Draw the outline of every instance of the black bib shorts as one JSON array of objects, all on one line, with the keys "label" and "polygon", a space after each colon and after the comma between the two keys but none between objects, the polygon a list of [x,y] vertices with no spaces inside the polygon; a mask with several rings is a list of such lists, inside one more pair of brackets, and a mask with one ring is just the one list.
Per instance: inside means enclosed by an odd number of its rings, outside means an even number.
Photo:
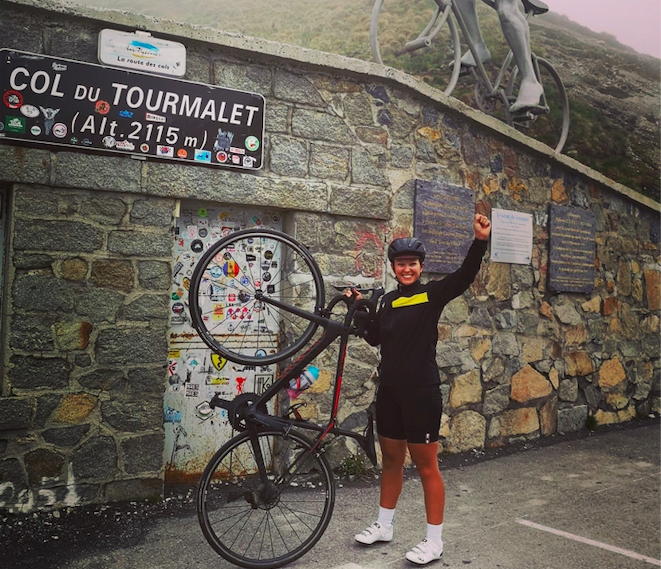
[{"label": "black bib shorts", "polygon": [[399,440],[405,440],[409,443],[419,444],[438,442],[442,411],[442,400],[440,385],[424,386],[408,390],[402,388],[398,386],[381,385],[378,389],[376,404],[377,433],[384,437]]}]

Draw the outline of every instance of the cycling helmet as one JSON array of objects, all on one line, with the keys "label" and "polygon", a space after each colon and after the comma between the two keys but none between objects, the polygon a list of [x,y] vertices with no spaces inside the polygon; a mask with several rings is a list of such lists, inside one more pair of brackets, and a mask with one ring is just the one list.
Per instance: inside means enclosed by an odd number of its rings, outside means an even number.
[{"label": "cycling helmet", "polygon": [[425,248],[422,242],[417,237],[408,237],[404,238],[399,238],[394,240],[388,247],[388,258],[392,263],[396,257],[407,255],[410,256],[418,257],[422,263],[424,261],[426,254]]}]

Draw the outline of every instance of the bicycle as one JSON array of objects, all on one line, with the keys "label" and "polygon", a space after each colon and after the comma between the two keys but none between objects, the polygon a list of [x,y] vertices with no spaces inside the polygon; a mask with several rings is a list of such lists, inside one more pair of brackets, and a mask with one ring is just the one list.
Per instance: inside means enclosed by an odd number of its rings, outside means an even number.
[{"label": "bicycle", "polygon": [[[243,393],[228,401],[214,395],[207,405],[201,403],[198,416],[203,419],[210,418],[213,409],[220,408],[238,434],[222,446],[208,462],[198,485],[196,499],[198,519],[207,542],[226,560],[246,568],[280,567],[301,557],[321,538],[330,520],[335,501],[335,484],[332,470],[325,453],[328,435],[345,436],[355,440],[376,466],[376,456],[372,415],[368,413],[368,424],[363,434],[341,429],[336,424],[344,365],[349,336],[366,336],[365,327],[383,293],[383,288],[362,289],[361,294],[371,293],[371,297],[358,299],[338,294],[325,306],[325,286],[319,267],[307,249],[287,234],[272,229],[246,229],[229,235],[217,242],[201,258],[192,274],[189,300],[192,322],[198,333],[209,347],[231,361],[256,366],[280,362],[292,356],[310,342],[319,327],[324,330],[263,394]],[[302,419],[298,410],[300,404],[293,404],[284,416],[269,413],[267,403],[304,370],[308,364],[339,337],[340,343],[329,423],[323,426]],[[228,317],[214,319],[222,299],[230,295],[242,302],[243,323]],[[346,307],[345,315],[332,313],[340,304]],[[301,431],[317,433],[312,439]]]},{"label": "bicycle", "polygon": [[[515,101],[518,90],[519,72],[516,65],[512,66],[513,52],[509,50],[493,83],[477,53],[476,47],[467,30],[466,24],[454,0],[432,0],[436,6],[430,19],[416,39],[407,41],[400,18],[388,18],[383,7],[395,4],[397,0],[375,0],[370,20],[370,41],[373,57],[378,63],[395,66],[400,57],[432,46],[432,42],[438,38],[450,44],[446,54],[452,57],[448,62],[443,52],[433,66],[442,68],[447,64],[451,70],[450,80],[443,91],[448,97],[454,90],[461,75],[470,74],[475,82],[474,93],[476,105],[482,112],[497,116],[515,128],[528,130],[528,134],[561,153],[566,142],[570,124],[569,103],[565,87],[558,73],[547,60],[532,54],[533,67],[537,78],[545,89],[539,105],[516,113],[510,113],[509,107]],[[522,0],[527,19],[548,12],[548,6],[539,0]],[[457,24],[467,45],[477,64],[473,67],[461,66],[461,47]],[[430,60],[419,57],[415,61],[408,61],[407,70],[414,73],[430,66]],[[495,0],[482,0],[487,5],[496,10]],[[386,39],[380,43],[379,36]]]}]

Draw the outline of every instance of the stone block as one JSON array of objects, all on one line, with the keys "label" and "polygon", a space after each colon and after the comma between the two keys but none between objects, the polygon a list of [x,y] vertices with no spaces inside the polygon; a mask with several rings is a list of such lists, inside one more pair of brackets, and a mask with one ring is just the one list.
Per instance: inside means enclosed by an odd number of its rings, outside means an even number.
[{"label": "stone block", "polygon": [[167,373],[165,364],[154,368],[137,368],[129,370],[128,375],[128,386],[131,392],[135,393],[152,394],[161,397],[165,388]]},{"label": "stone block", "polygon": [[272,172],[283,176],[303,178],[307,176],[308,170],[308,166],[309,152],[305,141],[283,136],[275,136],[271,138],[270,155],[270,168]]},{"label": "stone block", "polygon": [[51,190],[39,189],[18,185],[15,192],[14,205],[15,214],[20,217],[27,217],[32,218],[36,216],[46,216],[57,215],[59,210],[59,205],[58,195]]},{"label": "stone block", "polygon": [[0,181],[7,182],[37,184],[48,184],[50,181],[51,155],[48,151],[14,146],[0,145]]},{"label": "stone block", "polygon": [[492,328],[492,319],[487,307],[480,305],[472,307],[470,315],[470,324],[482,328],[489,330]]},{"label": "stone block", "polygon": [[459,296],[448,303],[443,310],[440,321],[443,322],[449,322],[455,324],[457,324],[468,321],[469,315],[468,305],[464,296]]},{"label": "stone block", "polygon": [[486,278],[486,289],[489,295],[496,300],[506,300],[510,298],[511,294],[510,264],[500,263],[489,263],[486,268],[487,277]]},{"label": "stone block", "polygon": [[64,282],[50,275],[36,274],[23,274],[17,276],[14,282],[12,295],[14,308],[21,308],[26,310],[68,313],[72,310],[75,296],[74,289]]},{"label": "stone block", "polygon": [[14,237],[14,248],[19,250],[56,251],[66,251],[75,253],[92,252],[102,247],[104,240],[103,231],[89,224],[77,221],[54,221],[40,220],[37,232],[34,220],[25,220],[21,219],[16,221]]},{"label": "stone block", "polygon": [[29,483],[32,487],[42,485],[46,482],[62,481],[64,478],[64,467],[65,463],[64,458],[61,454],[48,449],[42,448],[26,453],[24,459]]},{"label": "stone block", "polygon": [[90,425],[86,424],[63,427],[57,427],[48,429],[42,432],[42,437],[46,443],[51,444],[57,447],[73,447],[77,445],[85,434],[89,431]]},{"label": "stone block", "polygon": [[282,180],[269,182],[263,186],[252,201],[251,204],[290,209],[327,212],[329,205],[328,188],[325,184],[317,182]]},{"label": "stone block", "polygon": [[374,155],[368,150],[362,147],[355,147],[352,149],[351,162],[351,172],[352,182],[356,184],[361,184],[381,186],[388,186],[388,181],[378,163],[379,159],[379,154]]},{"label": "stone block", "polygon": [[437,346],[436,361],[438,367],[443,368],[458,366],[462,365],[461,350],[457,348],[459,346],[448,343],[442,343]]},{"label": "stone block", "polygon": [[27,489],[27,474],[18,459],[12,458],[0,460],[0,480],[2,480],[2,489],[0,492],[0,503],[5,507],[19,502],[19,498]]},{"label": "stone block", "polygon": [[214,61],[214,83],[223,87],[260,94],[268,98],[271,95],[273,78],[271,69],[253,64],[247,65],[243,63],[232,63],[225,61]]},{"label": "stone block", "polygon": [[482,399],[482,389],[479,370],[473,370],[465,374],[459,376],[454,379],[451,389],[449,403],[451,408],[458,408],[469,404],[480,403]]},{"label": "stone block", "polygon": [[520,352],[519,346],[515,335],[510,332],[499,332],[494,335],[492,342],[492,351],[494,355],[518,356]]},{"label": "stone block", "polygon": [[114,322],[118,311],[124,300],[124,296],[117,292],[106,289],[90,286],[83,289],[76,295],[75,302],[75,310],[78,315],[88,317],[93,323],[108,322]]},{"label": "stone block", "polygon": [[471,356],[475,362],[480,362],[486,355],[490,354],[491,346],[492,344],[490,338],[477,338],[479,339],[472,340],[470,344],[470,350]]},{"label": "stone block", "polygon": [[270,134],[273,133],[288,133],[288,124],[290,107],[283,104],[274,103],[272,104],[267,104],[265,114],[265,131]]},{"label": "stone block", "polygon": [[450,435],[447,442],[447,448],[449,452],[456,453],[468,451],[468,450],[484,448],[486,432],[486,419],[481,415],[474,411],[464,411],[451,418],[450,423]]},{"label": "stone block", "polygon": [[598,382],[600,387],[608,389],[613,388],[626,379],[626,373],[620,361],[616,356],[601,365],[598,375]]},{"label": "stone block", "polygon": [[507,385],[502,385],[490,390],[485,393],[483,408],[483,415],[488,416],[497,414],[508,408],[510,400],[510,387]]},{"label": "stone block", "polygon": [[70,258],[70,259],[63,260],[59,266],[59,272],[62,278],[69,281],[79,282],[84,281],[87,276],[89,266],[85,260],[78,258]]},{"label": "stone block", "polygon": [[661,274],[658,270],[646,269],[644,272],[647,305],[650,310],[659,310],[661,307]]},{"label": "stone block", "polygon": [[16,269],[51,269],[55,261],[54,258],[49,255],[25,253],[26,252],[14,251],[13,264]]},{"label": "stone block", "polygon": [[165,360],[167,352],[166,328],[131,328],[119,329],[113,328],[101,331],[96,342],[96,351],[97,363],[101,364],[124,365],[133,365],[143,363],[157,363]]},{"label": "stone block", "polygon": [[565,357],[565,374],[570,377],[581,376],[586,376],[590,374],[594,371],[594,364],[589,354],[584,351],[578,351],[574,352],[569,352]]},{"label": "stone block", "polygon": [[93,329],[93,325],[89,322],[83,321],[76,321],[72,322],[60,322],[55,325],[54,329],[57,346],[60,350],[66,351],[71,350],[82,350],[86,349],[89,343],[90,335]]},{"label": "stone block", "polygon": [[71,366],[66,360],[58,358],[38,358],[30,356],[23,356],[13,355],[10,361],[12,365],[8,375],[10,383],[13,389],[27,389],[31,390],[40,389],[50,389],[55,390],[67,387]]},{"label": "stone block", "polygon": [[412,165],[415,153],[413,147],[406,145],[396,145],[391,148],[391,165],[396,168],[408,168]]},{"label": "stone block", "polygon": [[149,199],[151,200],[139,200],[134,202],[130,214],[130,220],[133,224],[145,226],[154,226],[169,230],[173,222],[173,211],[174,205],[172,201]]},{"label": "stone block", "polygon": [[552,391],[552,387],[549,381],[542,375],[529,365],[527,365],[511,377],[511,397],[516,401],[523,403],[548,396]]},{"label": "stone block", "polygon": [[388,219],[390,212],[390,200],[388,194],[384,190],[373,189],[367,190],[344,186],[331,186],[330,208],[330,212],[337,215],[342,215],[372,218],[377,219]]},{"label": "stone block", "polygon": [[318,178],[327,179],[345,180],[349,173],[349,150],[345,148],[328,146],[326,145],[312,144],[311,149],[309,169],[310,175]]},{"label": "stone block", "polygon": [[558,390],[558,397],[561,401],[574,402],[577,400],[578,394],[578,382],[577,378],[570,378],[564,380],[560,382]]},{"label": "stone block", "polygon": [[275,98],[287,101],[306,104],[312,106],[325,107],[326,103],[312,82],[306,77],[279,69],[275,71],[274,86],[274,94]]},{"label": "stone block", "polygon": [[163,433],[132,437],[121,442],[121,449],[123,456],[126,473],[133,474],[144,472],[160,472],[163,464],[163,450],[165,437]]},{"label": "stone block", "polygon": [[169,302],[168,297],[164,295],[144,294],[122,307],[118,318],[125,320],[131,320],[141,322],[156,319],[167,319],[169,312]]},{"label": "stone block", "polygon": [[572,303],[567,302],[565,303],[560,303],[555,305],[554,310],[556,316],[563,324],[567,324],[573,326],[580,324],[582,320],[580,315]]},{"label": "stone block", "polygon": [[587,405],[581,405],[572,408],[559,410],[558,415],[558,420],[557,431],[561,434],[578,431],[584,428],[588,417],[588,409]]},{"label": "stone block", "polygon": [[171,236],[165,232],[151,233],[129,230],[117,230],[110,233],[108,239],[108,249],[110,252],[125,256],[150,257],[170,257],[173,244]]},{"label": "stone block", "polygon": [[123,480],[110,482],[105,486],[104,497],[104,501],[108,502],[127,501],[156,500],[163,497],[163,480],[159,477],[154,478],[142,478],[131,480]]},{"label": "stone block", "polygon": [[293,113],[292,120],[292,132],[294,135],[315,140],[326,141],[345,145],[353,143],[354,137],[349,128],[340,117],[326,113],[314,111],[306,109],[296,108]]},{"label": "stone block", "polygon": [[9,338],[9,346],[13,349],[21,350],[32,352],[48,351],[54,349],[54,343],[52,330],[51,326],[53,318],[45,315],[36,316],[21,314],[13,314]]},{"label": "stone block", "polygon": [[117,430],[123,432],[137,433],[138,432],[162,428],[163,420],[163,411],[162,404],[153,400],[140,400],[136,401],[122,400],[120,400],[102,402],[102,416],[104,421]]},{"label": "stone block", "polygon": [[35,400],[31,397],[0,397],[0,432],[5,431],[23,429],[27,429],[33,426],[32,424],[35,412]]},{"label": "stone block", "polygon": [[98,36],[97,31],[87,27],[83,28],[82,21],[76,25],[71,25],[67,22],[61,22],[60,25],[51,27],[49,37],[50,35],[49,47],[52,53],[57,54],[61,57],[91,63],[98,63]]},{"label": "stone block", "polygon": [[135,277],[134,272],[134,267],[130,261],[104,259],[95,261],[92,266],[91,279],[94,284],[99,287],[111,288],[125,292],[129,292],[133,289]]},{"label": "stone block", "polygon": [[150,290],[161,291],[169,290],[172,277],[172,268],[168,262],[160,261],[138,261],[137,265],[138,271],[138,280],[140,287]]},{"label": "stone block", "polygon": [[363,94],[349,94],[343,99],[344,115],[349,124],[356,126],[370,126],[374,125],[373,107],[369,97]]},{"label": "stone block", "polygon": [[91,373],[79,377],[78,381],[83,388],[91,390],[111,391],[116,389],[121,386],[124,381],[124,372],[117,370],[99,369]]},{"label": "stone block", "polygon": [[539,417],[541,434],[545,436],[551,435],[555,433],[557,429],[557,423],[558,401],[556,397],[551,397],[539,411]]},{"label": "stone block", "polygon": [[124,217],[127,209],[126,203],[122,199],[105,196],[92,195],[87,197],[82,204],[80,213],[86,219],[92,220],[105,225],[116,225],[120,223]]},{"label": "stone block", "polygon": [[34,422],[36,427],[40,428],[43,427],[50,418],[53,412],[59,405],[62,400],[62,395],[56,394],[45,394],[36,398],[36,412]]},{"label": "stone block", "polygon": [[77,449],[71,454],[71,464],[74,476],[77,481],[101,479],[110,479],[116,476],[118,468],[116,444],[112,437],[105,436],[91,437],[86,441]]},{"label": "stone block", "polygon": [[499,419],[500,427],[500,436],[509,437],[520,435],[525,435],[533,433],[540,429],[539,418],[536,409],[531,407],[504,411]]},{"label": "stone block", "polygon": [[498,328],[503,329],[509,329],[516,328],[518,320],[517,313],[513,310],[501,310],[496,315],[496,323]]},{"label": "stone block", "polygon": [[67,395],[61,401],[53,416],[53,422],[63,424],[79,424],[88,418],[97,405],[97,398],[89,394],[80,392]]},{"label": "stone block", "polygon": [[127,157],[114,157],[68,152],[58,152],[52,166],[52,186],[69,187],[123,192],[140,193],[141,187],[141,161],[131,159]]},{"label": "stone block", "polygon": [[367,144],[375,144],[383,146],[387,146],[388,140],[388,131],[381,127],[358,126],[355,130],[356,135],[359,140]]}]

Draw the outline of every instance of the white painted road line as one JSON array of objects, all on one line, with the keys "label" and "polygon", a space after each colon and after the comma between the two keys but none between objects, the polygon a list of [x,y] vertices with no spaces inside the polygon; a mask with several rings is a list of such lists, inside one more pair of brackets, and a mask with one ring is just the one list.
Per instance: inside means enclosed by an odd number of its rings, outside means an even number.
[{"label": "white painted road line", "polygon": [[519,524],[546,532],[582,543],[590,545],[634,559],[644,561],[650,564],[661,567],[661,560],[656,559],[627,550],[590,539],[552,528],[534,523],[523,519],[514,520]]}]

